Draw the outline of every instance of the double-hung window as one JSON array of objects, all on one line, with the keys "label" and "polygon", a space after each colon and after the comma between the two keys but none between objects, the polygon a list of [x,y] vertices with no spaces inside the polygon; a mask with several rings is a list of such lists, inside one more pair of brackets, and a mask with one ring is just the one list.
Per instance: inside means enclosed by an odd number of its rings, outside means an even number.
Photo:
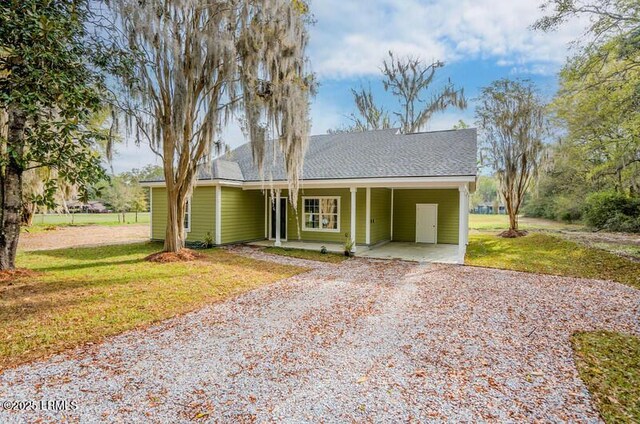
[{"label": "double-hung window", "polygon": [[310,231],[340,232],[340,197],[319,196],[321,197],[303,197],[303,207],[304,211],[303,230]]},{"label": "double-hung window", "polygon": [[184,222],[184,228],[186,232],[190,232],[191,230],[191,199],[188,199],[186,205],[185,209]]}]

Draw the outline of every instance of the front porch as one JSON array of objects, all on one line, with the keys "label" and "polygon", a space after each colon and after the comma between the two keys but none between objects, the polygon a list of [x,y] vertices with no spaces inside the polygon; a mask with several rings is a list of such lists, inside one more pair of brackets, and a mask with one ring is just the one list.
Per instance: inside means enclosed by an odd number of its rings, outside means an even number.
[{"label": "front porch", "polygon": [[[459,262],[459,252],[458,245],[450,244],[430,244],[410,242],[387,242],[374,246],[357,246],[357,256],[361,257],[379,259],[395,259],[425,263],[443,263],[454,264]],[[280,247],[287,249],[296,249],[316,251],[320,251],[323,245],[328,251],[334,253],[344,253],[344,248],[343,244],[299,241],[282,241]],[[271,247],[275,246],[275,241],[271,240],[262,240],[250,243],[250,245],[264,247]]]}]

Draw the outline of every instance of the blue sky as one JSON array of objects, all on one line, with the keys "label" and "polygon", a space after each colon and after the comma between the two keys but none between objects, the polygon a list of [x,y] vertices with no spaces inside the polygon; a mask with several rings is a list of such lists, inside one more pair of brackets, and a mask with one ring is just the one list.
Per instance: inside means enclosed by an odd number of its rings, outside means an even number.
[{"label": "blue sky", "polygon": [[[545,96],[551,97],[557,86],[557,73],[572,49],[571,43],[584,33],[584,22],[569,22],[558,32],[547,34],[532,31],[529,27],[541,14],[538,0],[312,0],[311,8],[317,22],[310,30],[310,43],[308,51],[311,69],[316,75],[320,85],[311,107],[312,134],[321,134],[332,128],[348,123],[346,116],[353,110],[350,88],[371,85],[375,98],[389,110],[396,108],[396,101],[384,91],[380,81],[380,65],[390,49],[399,56],[408,55],[419,56],[427,61],[442,60],[447,65],[439,71],[435,87],[442,84],[449,78],[457,85],[463,87],[470,102],[466,111],[452,109],[436,115],[428,125],[427,130],[448,129],[460,119],[470,124],[474,121],[474,99],[482,87],[501,77],[528,78],[535,82]],[[119,172],[150,163],[159,163],[147,146],[129,143],[118,148],[113,164],[114,171]],[[231,126],[225,130],[223,138],[232,148],[246,142],[238,126]]]}]

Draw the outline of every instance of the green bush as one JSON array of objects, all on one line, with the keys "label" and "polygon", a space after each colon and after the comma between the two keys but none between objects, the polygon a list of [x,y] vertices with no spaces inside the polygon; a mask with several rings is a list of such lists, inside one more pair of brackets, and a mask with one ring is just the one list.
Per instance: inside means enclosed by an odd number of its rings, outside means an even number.
[{"label": "green bush", "polygon": [[559,220],[571,223],[571,222],[578,221],[582,218],[582,207],[579,201],[570,197],[557,195],[553,196],[537,197],[530,199],[524,207],[523,212],[525,216],[530,217],[544,218],[554,220]]},{"label": "green bush", "polygon": [[604,192],[593,193],[587,197],[584,209],[584,215],[585,221],[590,227],[612,231],[631,232],[640,232],[640,199],[631,197],[621,193],[608,191]]},{"label": "green bush", "polygon": [[554,205],[552,200],[548,198],[533,198],[526,203],[523,208],[523,212],[526,217],[530,217],[552,219],[556,219],[554,209]]},{"label": "green bush", "polygon": [[559,197],[555,203],[555,207],[554,209],[555,215],[555,219],[570,223],[576,221],[580,220],[582,217],[582,205],[574,199],[569,197]]}]

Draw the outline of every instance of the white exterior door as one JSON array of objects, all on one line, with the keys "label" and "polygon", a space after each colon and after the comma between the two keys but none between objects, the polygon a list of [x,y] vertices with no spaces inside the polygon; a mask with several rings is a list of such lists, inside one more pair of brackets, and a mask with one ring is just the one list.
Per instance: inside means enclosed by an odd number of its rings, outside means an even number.
[{"label": "white exterior door", "polygon": [[437,204],[416,204],[416,243],[437,243]]}]

